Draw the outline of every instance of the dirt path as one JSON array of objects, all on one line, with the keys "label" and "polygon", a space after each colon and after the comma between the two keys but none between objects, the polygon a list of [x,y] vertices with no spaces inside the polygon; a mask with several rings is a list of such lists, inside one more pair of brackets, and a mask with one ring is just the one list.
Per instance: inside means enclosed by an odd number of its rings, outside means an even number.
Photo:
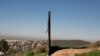
[{"label": "dirt path", "polygon": [[90,48],[86,49],[65,49],[57,51],[50,56],[74,56],[76,54],[86,53],[92,51],[96,49],[100,50],[100,48]]}]

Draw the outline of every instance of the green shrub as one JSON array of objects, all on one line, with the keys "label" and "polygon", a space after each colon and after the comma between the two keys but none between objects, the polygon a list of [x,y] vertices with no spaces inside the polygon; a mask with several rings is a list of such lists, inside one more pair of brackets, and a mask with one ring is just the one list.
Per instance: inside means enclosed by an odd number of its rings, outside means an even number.
[{"label": "green shrub", "polygon": [[33,56],[35,54],[32,52],[26,51],[28,52],[24,52],[23,56]]},{"label": "green shrub", "polygon": [[41,43],[43,44],[39,43],[37,43],[34,49],[34,52],[37,53],[42,53],[47,52],[47,48],[46,44]]},{"label": "green shrub", "polygon": [[17,53],[17,51],[13,49],[9,49],[8,52],[9,53]]},{"label": "green shrub", "polygon": [[46,53],[35,53],[34,56],[46,56],[48,54]]},{"label": "green shrub", "polygon": [[96,50],[88,53],[78,54],[74,55],[76,56],[100,56],[100,50]]},{"label": "green shrub", "polygon": [[9,47],[8,43],[5,39],[1,39],[0,42],[0,51],[3,51],[5,53],[8,51]]}]

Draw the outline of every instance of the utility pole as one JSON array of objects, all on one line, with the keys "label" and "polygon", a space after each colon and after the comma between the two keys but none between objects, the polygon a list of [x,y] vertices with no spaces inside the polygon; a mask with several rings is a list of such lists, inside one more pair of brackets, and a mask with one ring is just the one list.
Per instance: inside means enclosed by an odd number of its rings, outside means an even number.
[{"label": "utility pole", "polygon": [[50,56],[51,54],[51,11],[48,11],[48,36],[49,46],[49,50],[48,55]]}]

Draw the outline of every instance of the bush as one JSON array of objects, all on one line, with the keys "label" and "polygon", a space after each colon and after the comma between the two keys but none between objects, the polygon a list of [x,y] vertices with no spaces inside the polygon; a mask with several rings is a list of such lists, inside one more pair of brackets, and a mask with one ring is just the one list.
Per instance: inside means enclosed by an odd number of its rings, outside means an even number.
[{"label": "bush", "polygon": [[34,56],[47,56],[47,53],[35,53]]},{"label": "bush", "polygon": [[33,49],[35,53],[43,53],[48,51],[48,49],[46,48],[48,48],[46,44],[42,43],[36,43],[34,49]]},{"label": "bush", "polygon": [[17,51],[11,48],[11,49],[8,50],[8,53],[16,53]]},{"label": "bush", "polygon": [[23,56],[33,56],[34,54],[35,53],[31,52],[28,51],[24,53]]},{"label": "bush", "polygon": [[9,47],[9,46],[6,40],[4,39],[3,38],[0,42],[0,51],[3,51],[5,53],[8,51]]},{"label": "bush", "polygon": [[45,52],[45,47],[41,46],[37,46],[34,50],[34,52],[38,53],[42,53]]},{"label": "bush", "polygon": [[98,50],[96,50],[94,51],[88,53],[78,54],[74,55],[76,56],[100,56],[100,51]]}]

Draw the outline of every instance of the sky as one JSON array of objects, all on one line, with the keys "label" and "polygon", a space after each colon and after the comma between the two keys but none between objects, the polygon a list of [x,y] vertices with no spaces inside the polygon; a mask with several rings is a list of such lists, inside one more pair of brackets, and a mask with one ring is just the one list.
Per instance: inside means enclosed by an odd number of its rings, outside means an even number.
[{"label": "sky", "polygon": [[15,36],[27,37],[32,38],[47,39],[47,33],[45,33],[45,32],[47,28],[48,12],[50,9],[51,11],[52,27],[52,39],[62,39],[66,40],[73,39],[92,40],[100,40],[100,8],[100,0],[0,0],[0,35]]}]

